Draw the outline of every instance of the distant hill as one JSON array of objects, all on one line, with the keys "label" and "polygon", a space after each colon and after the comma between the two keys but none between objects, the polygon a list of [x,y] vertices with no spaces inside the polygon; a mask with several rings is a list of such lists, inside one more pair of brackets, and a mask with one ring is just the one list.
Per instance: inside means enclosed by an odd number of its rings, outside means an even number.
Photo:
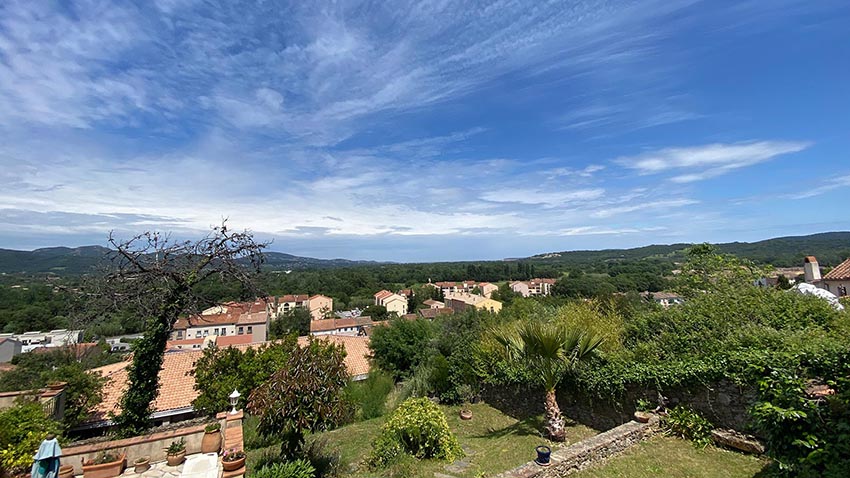
[{"label": "distant hill", "polygon": [[[750,259],[758,263],[769,264],[779,267],[801,266],[805,255],[815,255],[822,266],[833,266],[850,257],[850,232],[831,232],[800,236],[794,236],[775,238],[751,243],[737,242],[715,244],[719,251]],[[653,245],[629,249],[612,249],[593,251],[569,251],[540,254],[527,258],[532,261],[567,266],[612,261],[655,259],[678,261],[684,260],[686,250],[693,244],[683,243],[666,245]]]},{"label": "distant hill", "polygon": [[[28,274],[51,273],[62,275],[77,275],[89,272],[98,265],[104,263],[110,249],[99,246],[85,246],[76,248],[60,247],[54,247],[38,249],[31,251],[24,251],[0,249],[0,273],[23,273]],[[327,269],[370,264],[378,264],[370,261],[354,261],[342,259],[332,259],[328,260],[297,256],[276,252],[265,252],[266,259],[265,268],[275,270]]]}]

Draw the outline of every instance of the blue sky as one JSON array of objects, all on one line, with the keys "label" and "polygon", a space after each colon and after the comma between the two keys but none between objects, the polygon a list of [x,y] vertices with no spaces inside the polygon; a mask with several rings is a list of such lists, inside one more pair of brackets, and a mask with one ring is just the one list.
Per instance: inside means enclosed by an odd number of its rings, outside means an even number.
[{"label": "blue sky", "polygon": [[56,245],[103,244],[110,229],[122,236],[154,228],[190,238],[227,216],[232,227],[251,229],[260,239],[273,239],[272,249],[307,256],[408,261],[517,257],[550,251],[638,246],[653,243],[748,240],[850,228],[850,4],[844,1],[608,1],[544,2],[517,0],[487,3],[433,1],[351,2],[230,2],[170,0],[130,3],[93,1],[55,2],[6,0],[0,10],[0,247],[25,249]]}]

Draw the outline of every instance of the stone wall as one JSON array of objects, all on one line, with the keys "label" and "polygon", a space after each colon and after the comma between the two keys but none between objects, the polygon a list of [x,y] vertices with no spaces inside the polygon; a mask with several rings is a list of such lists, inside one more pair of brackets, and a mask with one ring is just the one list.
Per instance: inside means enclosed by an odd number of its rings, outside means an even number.
[{"label": "stone wall", "polygon": [[187,454],[199,453],[205,429],[204,424],[125,439],[108,441],[76,446],[70,446],[62,449],[61,464],[66,465],[72,465],[77,475],[82,474],[82,459],[91,460],[103,452],[117,454],[126,453],[126,460],[125,465],[131,467],[135,460],[142,457],[149,457],[151,462],[164,461],[166,454],[165,449],[174,441],[178,441],[182,438],[185,442]]},{"label": "stone wall", "polygon": [[[677,387],[663,391],[663,395],[668,398],[668,408],[683,404],[694,409],[708,419],[717,427],[745,430],[748,417],[747,409],[754,403],[756,396],[755,390],[748,387],[741,387],[725,379],[711,384],[701,384],[688,387]],[[567,388],[558,391],[558,400],[564,416],[599,430],[608,430],[630,420],[634,412],[637,400],[642,398],[653,404],[657,403],[658,391],[650,387],[630,387],[619,400],[602,400],[590,397]],[[481,396],[486,402],[508,414],[519,418],[542,413],[543,391],[535,388],[522,386],[497,387],[486,390]]]},{"label": "stone wall", "polygon": [[552,478],[565,476],[598,463],[627,449],[655,433],[658,429],[658,418],[653,416],[649,423],[640,423],[633,421],[624,424],[590,438],[569,446],[554,450],[550,456],[551,464],[547,467],[543,467],[532,461],[496,476],[500,478]]}]

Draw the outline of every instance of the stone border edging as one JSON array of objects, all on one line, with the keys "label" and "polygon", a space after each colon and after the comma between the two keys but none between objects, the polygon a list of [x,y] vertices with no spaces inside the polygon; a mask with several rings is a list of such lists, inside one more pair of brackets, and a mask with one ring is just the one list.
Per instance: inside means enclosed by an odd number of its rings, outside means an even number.
[{"label": "stone border edging", "polygon": [[631,421],[582,441],[553,451],[551,455],[551,465],[543,468],[532,461],[496,476],[496,478],[552,478],[565,476],[588,467],[620,453],[643,440],[657,433],[660,419],[656,414],[646,423]]}]

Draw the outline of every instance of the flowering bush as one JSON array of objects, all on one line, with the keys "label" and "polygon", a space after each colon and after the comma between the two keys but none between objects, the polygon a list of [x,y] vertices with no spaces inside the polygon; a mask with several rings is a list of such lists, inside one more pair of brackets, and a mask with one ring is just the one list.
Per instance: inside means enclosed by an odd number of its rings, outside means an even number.
[{"label": "flowering bush", "polygon": [[59,424],[46,416],[40,403],[36,402],[21,403],[9,409],[0,411],[0,475],[8,474],[12,475],[25,472],[32,463],[32,457],[42,441],[51,433],[59,433]]},{"label": "flowering bush", "polygon": [[396,460],[400,455],[408,453],[418,458],[434,458],[449,461],[462,457],[464,454],[456,437],[451,431],[444,415],[437,405],[426,398],[411,398],[402,403],[392,414],[382,427],[379,435],[373,444],[373,449],[368,459],[369,466],[376,468],[385,466]]}]

